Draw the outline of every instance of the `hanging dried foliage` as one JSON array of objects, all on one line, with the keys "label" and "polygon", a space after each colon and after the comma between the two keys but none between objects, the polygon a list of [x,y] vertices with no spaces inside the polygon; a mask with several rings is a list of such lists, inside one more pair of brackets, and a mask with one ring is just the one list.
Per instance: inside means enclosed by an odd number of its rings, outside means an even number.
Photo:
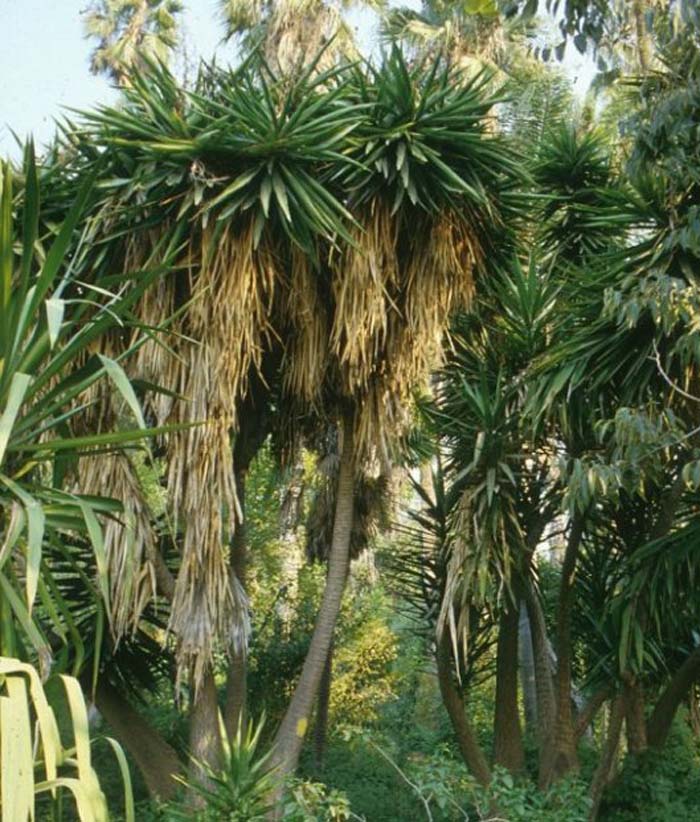
[{"label": "hanging dried foliage", "polygon": [[250,369],[260,367],[269,327],[276,275],[275,258],[264,243],[255,248],[253,227],[249,225],[241,231],[204,232],[200,245],[190,245],[189,260],[191,301],[181,323],[188,339],[181,342],[178,350],[183,362],[178,392],[184,397],[175,406],[173,417],[177,423],[200,423],[169,436],[167,484],[175,521],[181,532],[181,561],[171,609],[170,627],[176,639],[181,667],[191,667],[196,683],[217,646],[239,652],[245,646],[248,628],[247,604],[243,590],[231,570],[227,548],[237,523],[242,517],[235,487],[232,436],[236,428],[238,404],[245,394]]},{"label": "hanging dried foliage", "polygon": [[348,396],[367,389],[382,359],[391,313],[399,311],[392,298],[400,288],[400,276],[397,245],[398,223],[383,202],[375,200],[367,210],[367,214],[353,234],[353,241],[334,268],[333,277],[334,320],[331,332],[331,346],[338,360],[342,389]]},{"label": "hanging dried foliage", "polygon": [[80,462],[79,477],[79,490],[83,493],[114,498],[122,504],[121,513],[103,522],[103,539],[110,583],[111,625],[114,637],[118,639],[136,631],[143,611],[156,595],[156,584],[154,560],[156,552],[156,537],[153,527],[153,514],[145,498],[137,470],[129,458],[122,454],[83,457]]},{"label": "hanging dried foliage", "polygon": [[284,289],[281,327],[288,326],[289,330],[285,337],[285,354],[282,368],[284,389],[288,395],[312,405],[318,401],[320,391],[323,385],[328,362],[328,321],[326,305],[319,292],[318,275],[308,258],[297,248],[292,248],[290,274],[283,284]]},{"label": "hanging dried foliage", "polygon": [[[170,231],[185,246],[178,258],[181,270],[163,279],[143,300],[137,312],[144,325],[159,325],[167,312],[178,316],[167,332],[143,345],[131,366],[133,375],[168,390],[146,394],[146,406],[156,421],[198,425],[166,435],[166,483],[181,554],[169,624],[178,646],[181,672],[190,667],[196,684],[216,648],[236,649],[246,642],[247,618],[245,597],[230,569],[228,545],[240,513],[235,489],[232,443],[252,375],[275,372],[271,393],[283,408],[332,419],[340,407],[355,406],[357,460],[387,459],[394,440],[411,418],[411,395],[439,362],[451,314],[471,301],[475,271],[484,262],[485,235],[506,223],[499,193],[519,175],[515,159],[485,124],[492,101],[485,98],[483,77],[457,83],[445,64],[411,65],[395,49],[380,67],[323,70],[318,61],[294,77],[274,78],[268,65],[253,61],[235,72],[210,69],[199,78],[196,93],[183,92],[164,68],[154,66],[125,90],[127,104],[119,109],[103,109],[87,116],[110,167],[101,210],[122,224],[112,229],[117,257],[138,265],[143,249],[136,238]],[[282,63],[296,48],[283,16],[273,20]],[[115,568],[147,561],[149,543],[139,525],[143,549],[115,557]],[[114,476],[126,492],[130,481]],[[132,510],[135,522],[146,510]]]}]

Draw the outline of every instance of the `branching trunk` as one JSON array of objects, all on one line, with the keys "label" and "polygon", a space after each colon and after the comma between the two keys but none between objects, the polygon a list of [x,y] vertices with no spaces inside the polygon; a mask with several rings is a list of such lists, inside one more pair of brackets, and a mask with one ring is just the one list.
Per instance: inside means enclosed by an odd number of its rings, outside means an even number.
[{"label": "branching trunk", "polygon": [[557,633],[556,712],[551,759],[544,781],[547,785],[570,772],[578,769],[578,763],[571,696],[572,690],[572,672],[571,624],[573,601],[573,589],[576,566],[583,532],[583,518],[577,514],[572,521],[561,571],[561,579],[557,609]]},{"label": "branching trunk", "polygon": [[452,653],[448,632],[444,631],[438,643],[436,656],[438,679],[442,699],[454,730],[460,751],[467,766],[479,783],[484,786],[488,785],[491,780],[491,773],[486,759],[480,747],[475,734],[467,718],[463,700],[454,682],[453,674]]},{"label": "branching trunk", "polygon": [[314,761],[315,771],[318,776],[322,774],[324,767],[324,761],[327,737],[329,709],[332,681],[333,659],[333,644],[331,644],[321,680],[319,691],[314,729]]},{"label": "branching trunk", "polygon": [[282,776],[293,772],[297,766],[312,707],[315,702],[332,639],[340,607],[349,565],[349,555],[354,503],[354,488],[355,458],[353,436],[353,416],[348,414],[343,427],[343,443],[340,465],[332,541],[329,558],[329,567],[325,591],[310,645],[299,680],[275,740],[273,760]]},{"label": "branching trunk", "polygon": [[594,822],[597,818],[603,793],[606,786],[610,781],[621,734],[622,726],[626,708],[626,700],[621,693],[615,699],[612,706],[607,736],[591,786],[591,806],[589,818],[590,822]]},{"label": "branching trunk", "polygon": [[497,643],[496,694],[494,729],[494,762],[514,773],[520,772],[524,767],[524,753],[518,705],[518,684],[517,680],[518,660],[518,624],[519,620],[518,607],[509,601],[501,616]]},{"label": "branching trunk", "polygon": [[161,801],[167,801],[173,799],[179,787],[173,776],[183,773],[183,766],[176,752],[115,687],[102,678],[98,683],[95,694],[95,705],[117,739],[132,757],[143,776],[147,788],[151,796]]},{"label": "branching trunk", "polygon": [[647,725],[647,737],[649,747],[659,749],[663,747],[667,739],[674,718],[679,706],[686,696],[690,688],[700,677],[700,648],[696,648],[686,659],[671,680],[657,702]]}]

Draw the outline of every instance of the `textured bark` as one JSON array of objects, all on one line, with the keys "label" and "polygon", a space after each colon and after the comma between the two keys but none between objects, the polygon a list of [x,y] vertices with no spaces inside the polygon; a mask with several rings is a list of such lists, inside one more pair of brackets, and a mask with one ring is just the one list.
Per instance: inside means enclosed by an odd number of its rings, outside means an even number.
[{"label": "textured bark", "polygon": [[[248,544],[246,518],[246,480],[249,468],[271,431],[271,420],[267,404],[265,380],[258,376],[253,381],[241,413],[241,418],[234,448],[235,483],[242,519],[236,527],[231,544],[231,571],[245,591],[247,582]],[[227,675],[225,704],[223,713],[226,730],[229,738],[235,737],[239,727],[243,727],[247,721],[247,655],[245,649],[233,649]]]},{"label": "textured bark", "polygon": [[556,683],[556,717],[554,727],[552,753],[545,775],[545,785],[578,769],[578,762],[571,695],[572,691],[572,679],[571,666],[572,658],[571,635],[571,622],[573,602],[573,586],[577,560],[583,532],[583,519],[577,515],[572,521],[561,571],[561,580],[557,608],[557,627],[556,648],[557,660]]},{"label": "textured bark", "polygon": [[221,759],[221,743],[219,723],[219,710],[216,686],[213,672],[210,668],[205,671],[199,688],[193,695],[190,707],[189,722],[189,747],[193,762],[192,770],[194,778],[201,778],[201,770],[198,763],[214,768],[220,767]]},{"label": "textured bark", "polygon": [[632,11],[634,19],[638,64],[640,72],[644,74],[648,73],[651,64],[652,48],[652,40],[645,21],[645,10],[643,0],[632,0]]},{"label": "textured bark", "polygon": [[537,701],[539,760],[539,783],[543,787],[548,777],[549,762],[556,709],[550,657],[550,646],[541,605],[531,583],[524,588],[530,626],[534,658]]},{"label": "textured bark", "polygon": [[645,701],[643,689],[640,683],[632,681],[625,685],[625,724],[628,750],[631,755],[641,755],[647,748],[647,738],[645,712]]},{"label": "textured bark", "polygon": [[[224,720],[228,738],[235,738],[239,728],[243,728],[247,720],[246,712],[247,700],[247,655],[245,649],[235,649],[232,654],[227,675]],[[247,551],[247,541],[245,515],[245,468],[239,468],[236,472],[236,488],[243,519],[237,526],[231,544],[231,568],[242,587],[246,589]]]},{"label": "textured bark", "polygon": [[168,801],[174,797],[179,787],[173,776],[183,774],[183,766],[176,752],[114,686],[105,680],[99,680],[94,697],[95,705],[117,739],[132,757],[143,776],[147,788],[151,796],[161,801]]},{"label": "textured bark", "polygon": [[591,805],[589,817],[590,822],[596,822],[604,789],[610,781],[621,734],[622,726],[626,708],[626,701],[623,695],[618,695],[613,702],[606,741],[601,752],[599,763],[593,778],[590,791]]},{"label": "textured bark", "polygon": [[655,706],[647,726],[647,738],[649,747],[659,749],[663,747],[666,741],[674,718],[678,708],[693,684],[700,679],[700,648],[696,648],[687,658],[668,684]]},{"label": "textured bark", "polygon": [[353,436],[353,418],[349,414],[343,424],[343,441],[337,490],[333,534],[329,558],[329,568],[324,595],[309,648],[299,680],[275,739],[273,762],[279,769],[280,775],[284,776],[296,770],[312,707],[316,699],[341,604],[349,563],[350,540],[353,520],[355,459]]},{"label": "textured bark", "polygon": [[322,675],[319,691],[314,729],[314,762],[315,772],[319,775],[323,773],[327,735],[330,697],[331,693],[333,662],[333,644],[331,644]]},{"label": "textured bark", "polygon": [[496,685],[494,731],[494,762],[514,773],[520,772],[524,767],[524,753],[518,703],[518,626],[519,618],[518,607],[509,601],[500,618],[497,644]]},{"label": "textured bark", "polygon": [[480,784],[484,786],[488,785],[491,780],[491,774],[488,764],[466,715],[463,699],[454,683],[451,646],[447,632],[443,630],[443,634],[438,643],[436,656],[438,679],[442,699],[454,730],[459,748],[466,765]]},{"label": "textured bark", "polygon": [[518,639],[518,653],[521,685],[526,725],[528,729],[533,730],[537,727],[538,712],[537,707],[537,693],[534,652],[530,622],[525,601],[521,600],[519,608]]}]

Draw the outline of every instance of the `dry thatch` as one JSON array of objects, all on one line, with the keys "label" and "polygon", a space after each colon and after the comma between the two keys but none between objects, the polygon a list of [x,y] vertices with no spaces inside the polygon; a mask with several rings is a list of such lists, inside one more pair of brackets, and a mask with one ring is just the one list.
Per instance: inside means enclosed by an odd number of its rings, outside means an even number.
[{"label": "dry thatch", "polygon": [[333,272],[334,320],[331,332],[331,344],[340,378],[341,393],[358,401],[357,442],[362,454],[371,455],[375,449],[386,456],[390,445],[409,425],[412,393],[424,384],[433,370],[441,365],[445,338],[453,311],[469,307],[474,291],[473,271],[483,256],[479,243],[465,218],[447,212],[431,217],[415,214],[412,221],[404,215],[392,215],[386,203],[373,201],[354,243],[338,261]]}]

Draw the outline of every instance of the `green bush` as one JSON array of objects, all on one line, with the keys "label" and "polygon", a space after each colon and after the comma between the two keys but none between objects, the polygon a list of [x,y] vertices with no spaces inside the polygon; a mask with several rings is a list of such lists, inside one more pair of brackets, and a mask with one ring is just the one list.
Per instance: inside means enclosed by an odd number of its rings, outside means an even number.
[{"label": "green bush", "polygon": [[628,758],[623,769],[606,794],[600,816],[602,822],[679,822],[700,822],[700,753],[698,743],[687,724],[682,717],[678,717],[664,750],[660,752],[649,752],[637,758]]}]

